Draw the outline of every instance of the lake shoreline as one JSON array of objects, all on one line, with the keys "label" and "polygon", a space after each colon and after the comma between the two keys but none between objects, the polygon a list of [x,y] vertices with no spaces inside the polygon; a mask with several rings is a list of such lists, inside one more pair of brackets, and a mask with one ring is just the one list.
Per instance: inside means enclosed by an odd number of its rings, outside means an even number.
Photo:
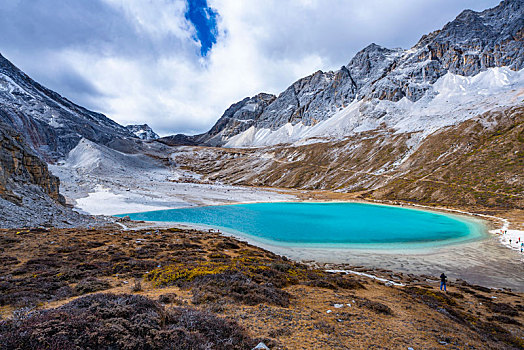
[{"label": "lake shoreline", "polygon": [[[218,230],[238,238],[247,240],[253,244],[301,249],[335,249],[373,251],[392,251],[396,253],[415,250],[431,250],[437,247],[464,243],[485,239],[490,236],[484,221],[468,216],[432,211],[427,209],[409,208],[382,204],[342,201],[288,201],[284,202],[267,202],[235,204],[149,211],[138,213],[122,214],[118,217],[128,216],[134,220],[168,222],[190,226],[205,230]],[[381,224],[362,224],[382,217],[386,220]],[[329,232],[332,236],[328,238],[318,232]],[[309,214],[320,218],[309,220]],[[246,220],[253,221],[252,225],[245,225]],[[322,205],[316,207],[308,208],[309,205]],[[394,212],[383,210],[390,207]],[[277,221],[277,225],[272,225],[271,221]],[[417,231],[412,227],[421,227]],[[288,219],[290,215],[295,221]],[[334,207],[327,209],[326,205]],[[286,215],[279,215],[285,211]],[[219,211],[213,210],[220,207]]]},{"label": "lake shoreline", "polygon": [[[220,231],[223,235],[232,237],[294,260],[327,270],[351,270],[356,267],[363,267],[369,271],[380,270],[385,270],[416,275],[429,275],[438,276],[443,271],[453,280],[464,280],[470,283],[496,288],[509,288],[520,291],[524,291],[524,262],[520,254],[504,247],[498,241],[498,237],[488,233],[484,239],[427,249],[415,249],[405,252],[339,248],[327,248],[289,247],[261,242],[246,236],[239,236],[227,231]],[[122,224],[129,229],[175,227],[185,229],[194,229],[207,232],[210,228],[195,224],[178,224],[171,222],[136,222],[132,221]]]}]

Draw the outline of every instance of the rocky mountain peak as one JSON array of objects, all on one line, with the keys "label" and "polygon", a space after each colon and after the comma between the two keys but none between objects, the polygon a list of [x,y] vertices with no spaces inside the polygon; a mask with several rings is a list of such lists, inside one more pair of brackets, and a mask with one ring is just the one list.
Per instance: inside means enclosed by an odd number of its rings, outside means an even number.
[{"label": "rocky mountain peak", "polygon": [[[516,72],[524,67],[524,17],[522,0],[505,0],[495,7],[481,12],[465,10],[441,29],[423,36],[415,46],[407,50],[386,48],[373,43],[358,52],[347,65],[334,72],[318,71],[293,83],[276,98],[257,105],[256,113],[241,112],[251,103],[249,98],[232,105],[209,132],[192,138],[194,142],[212,145],[248,145],[255,140],[257,131],[265,135],[274,134],[271,143],[279,143],[279,134],[286,140],[292,128],[302,129],[312,127],[329,119],[354,102],[368,100],[376,104],[381,100],[397,102],[405,98],[410,101],[415,102],[426,96],[433,98],[432,87],[435,82],[449,72],[460,76],[474,76],[493,67],[507,67]],[[379,118],[383,113],[370,113],[369,118]]]},{"label": "rocky mountain peak", "polygon": [[138,138],[145,141],[154,140],[159,138],[159,135],[155,133],[151,127],[149,125],[145,124],[140,124],[142,125],[127,125],[126,128],[127,129]]},{"label": "rocky mountain peak", "polygon": [[134,136],[124,127],[113,121],[102,114],[91,111],[77,105],[53,91],[44,87],[29,77],[0,54],[0,121],[20,130],[25,140],[34,151],[46,160],[53,161],[64,157],[70,150],[74,148],[83,137],[121,150],[133,149],[135,142],[128,139]]},{"label": "rocky mountain peak", "polygon": [[223,144],[223,140],[228,138],[233,135],[240,133],[250,128],[251,126],[256,124],[259,118],[267,106],[271,104],[276,98],[276,96],[268,93],[260,93],[254,96],[245,98],[239,102],[232,104],[224,113],[210,131],[204,134],[191,137],[184,137],[180,135],[176,138],[177,142],[182,142],[182,144],[190,143],[206,143],[210,145],[219,145]]}]

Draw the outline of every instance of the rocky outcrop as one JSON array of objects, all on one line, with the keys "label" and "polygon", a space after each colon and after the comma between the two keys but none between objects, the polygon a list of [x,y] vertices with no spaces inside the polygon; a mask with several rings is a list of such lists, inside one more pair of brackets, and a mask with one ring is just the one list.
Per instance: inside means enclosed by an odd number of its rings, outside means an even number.
[{"label": "rocky outcrop", "polygon": [[154,140],[159,138],[159,135],[155,133],[151,127],[150,126],[146,124],[141,124],[143,125],[127,125],[126,128],[129,131],[138,138],[145,141]]},{"label": "rocky outcrop", "polygon": [[4,123],[0,123],[0,228],[16,228],[41,226],[58,227],[71,227],[101,225],[108,223],[105,218],[96,218],[80,214],[65,206],[65,199],[59,192],[59,179],[49,172],[47,164],[37,156],[33,150],[26,144],[20,134]]},{"label": "rocky outcrop", "polygon": [[228,108],[214,126],[206,133],[193,136],[188,136],[181,134],[174,135],[162,138],[158,141],[170,145],[193,145],[204,144],[214,146],[219,146],[223,144],[225,140],[244,131],[257,124],[261,115],[270,104],[276,99],[276,95],[261,93],[253,97],[247,97],[241,101],[233,104]]},{"label": "rocky outcrop", "polygon": [[306,126],[311,126],[330,118],[353,101],[367,99],[387,100],[395,102],[405,98],[411,101],[417,101],[430,92],[432,85],[441,77],[449,72],[457,75],[472,76],[493,67],[507,67],[516,71],[524,68],[524,8],[522,0],[507,0],[500,3],[497,7],[480,12],[466,10],[439,30],[423,36],[415,46],[408,50],[396,49],[388,49],[375,44],[371,44],[356,54],[347,65],[335,72],[325,72],[319,71],[294,83],[276,98],[268,98],[247,118],[238,118],[233,115],[237,110],[257,97],[247,98],[231,106],[208,133],[192,137],[177,136],[177,140],[184,140],[199,144],[216,145],[225,145],[232,136],[238,135],[249,128],[276,130],[287,124],[295,125],[301,123]]},{"label": "rocky outcrop", "polygon": [[18,190],[22,187],[30,187],[52,198],[59,203],[64,204],[64,198],[59,193],[59,179],[48,171],[47,164],[38,157],[25,143],[22,139],[21,135],[5,124],[0,123],[0,196],[5,199],[17,203],[21,203],[21,195],[17,194]]},{"label": "rocky outcrop", "polygon": [[90,111],[73,103],[65,98],[37,83],[16,67],[0,54],[0,122],[4,122],[20,132],[28,144],[32,147],[34,151],[48,161],[62,158],[84,138],[122,151],[131,152],[137,148],[136,141],[133,134],[129,132],[126,128],[111,120],[102,114]]},{"label": "rocky outcrop", "polygon": [[263,112],[277,97],[273,95],[264,93],[262,93],[250,98],[246,98],[230,106],[210,131],[203,135],[195,137],[196,142],[204,142],[210,145],[220,145],[224,139],[242,132],[246,130],[257,122]]}]

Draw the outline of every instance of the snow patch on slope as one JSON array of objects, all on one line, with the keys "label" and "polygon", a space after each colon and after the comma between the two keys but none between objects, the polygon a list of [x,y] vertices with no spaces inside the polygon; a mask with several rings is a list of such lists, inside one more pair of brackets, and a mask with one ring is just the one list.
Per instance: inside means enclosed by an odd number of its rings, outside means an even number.
[{"label": "snow patch on slope", "polygon": [[467,77],[448,73],[437,80],[421,99],[415,102],[404,98],[397,102],[375,99],[354,101],[343,109],[333,114],[329,119],[312,126],[306,126],[300,122],[293,125],[289,123],[275,130],[265,128],[257,129],[253,127],[228,139],[226,147],[253,147],[292,143],[301,144],[326,140],[340,139],[350,135],[371,130],[392,129],[397,133],[422,132],[422,139],[441,128],[459,123],[495,108],[523,104],[522,95],[524,88],[524,70],[513,71],[505,67],[495,67],[471,77]]},{"label": "snow patch on slope", "polygon": [[[200,175],[179,168],[174,165],[169,167],[145,155],[125,154],[84,139],[68,154],[67,159],[56,164],[50,164],[49,168],[53,174],[59,177],[61,182],[60,191],[70,203],[76,205],[77,210],[91,214],[104,214],[109,215],[163,209],[188,207],[198,205],[228,204],[238,202],[284,201],[294,199],[296,196],[249,187],[231,186],[218,183],[199,183]],[[183,146],[179,152],[189,152]]]},{"label": "snow patch on slope", "polygon": [[149,211],[167,209],[171,208],[167,206],[149,205],[134,201],[129,201],[129,196],[127,197],[122,194],[115,194],[108,188],[101,185],[97,185],[93,192],[88,193],[87,197],[80,198],[76,200],[76,203],[81,212],[88,213],[94,215],[114,215],[123,213],[134,212]]}]

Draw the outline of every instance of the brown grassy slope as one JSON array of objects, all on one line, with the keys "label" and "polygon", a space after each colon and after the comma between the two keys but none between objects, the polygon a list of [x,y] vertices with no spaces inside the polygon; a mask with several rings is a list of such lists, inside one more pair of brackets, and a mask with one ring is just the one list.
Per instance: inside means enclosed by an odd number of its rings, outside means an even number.
[{"label": "brown grassy slope", "polygon": [[404,176],[373,192],[372,196],[376,198],[399,199],[422,203],[437,204],[441,203],[457,206],[480,206],[490,208],[524,208],[524,108],[514,108],[509,110],[491,113],[455,126],[446,128],[428,137],[420,147],[398,170],[407,172]]},{"label": "brown grassy slope", "polygon": [[[194,343],[194,335],[216,341],[235,334],[249,343],[260,338],[273,349],[407,348],[440,349],[523,349],[524,298],[522,294],[459,283],[450,285],[448,294],[439,293],[436,283],[400,274],[395,275],[406,287],[389,287],[364,277],[329,274],[291,261],[245,243],[213,233],[175,229],[127,231],[116,229],[86,230],[52,230],[0,231],[0,309],[3,319],[16,313],[16,320],[0,323],[0,348],[2,340],[16,343],[27,338],[27,334],[17,334],[18,326],[39,336],[34,347],[38,348],[53,335],[52,329],[74,330],[80,338],[88,336],[78,329],[89,329],[91,333],[124,345],[133,340],[134,328],[148,326],[140,334],[151,344],[151,339],[169,340],[165,332],[169,330],[168,324],[181,325],[187,315],[196,315],[207,322],[204,330],[178,326],[179,333],[168,336]],[[149,298],[137,300],[141,317],[135,318],[132,311],[116,305],[135,305],[129,297],[118,298],[107,296],[84,300],[83,295],[96,295],[101,291],[118,295],[133,294]],[[67,303],[65,307],[44,315],[27,316],[25,307],[39,310],[59,307]],[[171,315],[157,327],[159,313]],[[130,339],[119,339],[118,334],[128,334]]]},{"label": "brown grassy slope", "polygon": [[342,141],[317,143],[303,146],[278,146],[262,149],[185,148],[183,152],[173,154],[176,164],[203,174],[207,180],[218,180],[233,184],[308,189],[336,190],[346,192],[368,191],[366,197],[393,200],[402,200],[425,204],[496,209],[524,208],[524,107],[516,107],[504,111],[490,112],[468,121],[441,130],[422,141],[416,149],[410,149],[409,144],[417,143],[418,133],[396,135],[384,130],[363,133],[346,138]]}]

